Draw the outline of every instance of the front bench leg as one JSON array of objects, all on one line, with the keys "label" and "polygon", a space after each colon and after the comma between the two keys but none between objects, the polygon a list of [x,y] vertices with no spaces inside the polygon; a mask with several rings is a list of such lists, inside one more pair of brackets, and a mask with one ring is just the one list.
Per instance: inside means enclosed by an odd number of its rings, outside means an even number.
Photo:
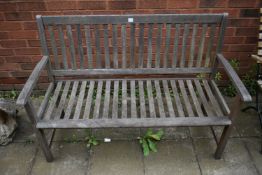
[{"label": "front bench leg", "polygon": [[218,144],[217,147],[215,154],[215,159],[220,159],[223,153],[228,140],[231,133],[233,129],[234,123],[235,120],[239,113],[239,107],[241,103],[240,102],[240,98],[241,97],[237,96],[233,105],[231,108],[232,109],[230,114],[229,116],[232,122],[232,124],[224,127],[224,129],[221,136]]},{"label": "front bench leg", "polygon": [[27,113],[32,124],[34,131],[36,134],[37,140],[45,156],[47,161],[49,162],[53,161],[53,156],[50,149],[47,141],[43,130],[41,129],[36,128],[36,124],[37,118],[36,112],[33,105],[32,104],[31,100],[28,100],[24,106]]}]

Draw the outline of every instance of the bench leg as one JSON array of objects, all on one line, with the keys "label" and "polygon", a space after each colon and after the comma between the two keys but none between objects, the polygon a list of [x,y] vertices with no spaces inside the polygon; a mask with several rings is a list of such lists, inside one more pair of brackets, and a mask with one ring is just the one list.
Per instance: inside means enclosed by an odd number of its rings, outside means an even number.
[{"label": "bench leg", "polygon": [[46,158],[47,163],[48,162],[52,162],[53,160],[54,159],[50,149],[46,138],[43,130],[41,129],[36,129],[36,136],[39,144]]}]

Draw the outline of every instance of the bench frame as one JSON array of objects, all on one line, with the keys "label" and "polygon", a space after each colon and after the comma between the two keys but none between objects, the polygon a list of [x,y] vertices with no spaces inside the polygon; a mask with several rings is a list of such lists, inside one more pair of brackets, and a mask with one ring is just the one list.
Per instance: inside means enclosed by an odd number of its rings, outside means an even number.
[{"label": "bench frame", "polygon": [[[199,15],[191,14],[186,15],[124,15],[120,16],[114,15],[103,16],[104,20],[101,20],[101,16],[68,16],[64,17],[59,16],[47,17],[37,16],[37,21],[39,30],[39,34],[44,56],[42,58],[38,63],[27,81],[17,100],[17,104],[24,107],[32,123],[38,141],[43,151],[47,161],[50,162],[54,159],[50,149],[51,138],[48,142],[43,130],[44,128],[68,128],[66,123],[60,123],[59,127],[55,126],[53,127],[44,123],[39,123],[40,118],[45,112],[48,102],[49,95],[56,85],[56,76],[64,76],[71,75],[69,76],[94,75],[103,75],[109,73],[115,75],[121,74],[132,75],[138,75],[142,73],[148,75],[156,73],[163,74],[176,74],[206,72],[211,73],[210,79],[213,79],[217,71],[218,64],[221,64],[225,70],[225,71],[237,90],[238,94],[237,98],[229,115],[231,122],[224,125],[225,126],[220,141],[215,137],[217,144],[217,149],[215,153],[215,158],[220,159],[230,134],[233,128],[233,124],[237,114],[239,105],[241,100],[244,102],[248,102],[252,100],[250,95],[238,76],[225,57],[221,53],[223,42],[223,38],[225,31],[227,14],[203,14]],[[213,69],[205,68],[164,68],[166,69],[158,68],[153,68],[149,69],[139,68],[134,71],[133,69],[111,69],[107,68],[103,69],[81,69],[59,70],[54,70],[51,65],[51,62],[48,55],[48,50],[44,33],[44,24],[50,24],[54,23],[59,24],[103,24],[107,21],[116,24],[122,24],[127,23],[127,17],[132,17],[137,22],[147,22],[156,23],[177,21],[175,23],[197,22],[200,17],[207,23],[209,23],[217,19],[221,19],[221,26],[219,43]],[[37,113],[31,101],[30,96],[35,88],[41,73],[46,68],[50,82],[50,84],[41,105]],[[89,125],[81,127],[76,123],[71,125],[71,128],[87,128]],[[180,126],[199,126],[192,122],[187,125],[177,125]],[[137,126],[135,123],[133,127],[143,127],[142,124]],[[164,126],[164,127],[168,126],[168,120]],[[208,126],[208,123],[204,123],[200,126],[204,125]],[[157,126],[157,124],[153,124],[152,127]],[[121,123],[120,125],[114,127],[121,127]],[[114,19],[118,16],[118,20]],[[122,123],[122,127],[124,127],[124,123]]]}]

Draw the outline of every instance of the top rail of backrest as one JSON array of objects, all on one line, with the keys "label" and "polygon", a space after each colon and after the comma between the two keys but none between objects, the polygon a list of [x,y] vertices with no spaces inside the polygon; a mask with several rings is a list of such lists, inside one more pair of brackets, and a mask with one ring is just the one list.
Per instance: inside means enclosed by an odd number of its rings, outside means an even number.
[{"label": "top rail of backrest", "polygon": [[223,19],[224,16],[228,14],[224,13],[221,13],[219,14],[149,14],[151,15],[146,14],[140,15],[142,14],[118,15],[79,15],[57,16],[42,16],[43,23],[44,25],[57,24],[117,24],[140,23],[208,23],[206,24],[215,23],[221,23]]}]

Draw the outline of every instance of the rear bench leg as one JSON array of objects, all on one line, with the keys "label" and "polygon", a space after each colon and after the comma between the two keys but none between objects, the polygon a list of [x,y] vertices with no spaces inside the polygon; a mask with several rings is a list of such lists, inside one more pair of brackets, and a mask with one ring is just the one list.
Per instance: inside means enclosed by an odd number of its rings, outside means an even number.
[{"label": "rear bench leg", "polygon": [[33,128],[36,134],[37,139],[39,144],[42,149],[47,161],[50,162],[53,160],[53,156],[48,145],[48,143],[45,136],[44,131],[41,129],[36,128],[37,121],[38,119],[36,113],[36,112],[32,103],[30,99],[29,99],[25,105],[25,109],[28,115],[30,120],[32,123]]},{"label": "rear bench leg", "polygon": [[232,109],[230,115],[229,113],[230,120],[231,118],[232,123],[231,125],[225,126],[219,141],[215,154],[215,159],[220,159],[223,153],[225,148],[230,135],[233,129],[234,123],[234,121],[239,112],[240,100],[239,96],[237,96],[234,103],[231,108]]}]

